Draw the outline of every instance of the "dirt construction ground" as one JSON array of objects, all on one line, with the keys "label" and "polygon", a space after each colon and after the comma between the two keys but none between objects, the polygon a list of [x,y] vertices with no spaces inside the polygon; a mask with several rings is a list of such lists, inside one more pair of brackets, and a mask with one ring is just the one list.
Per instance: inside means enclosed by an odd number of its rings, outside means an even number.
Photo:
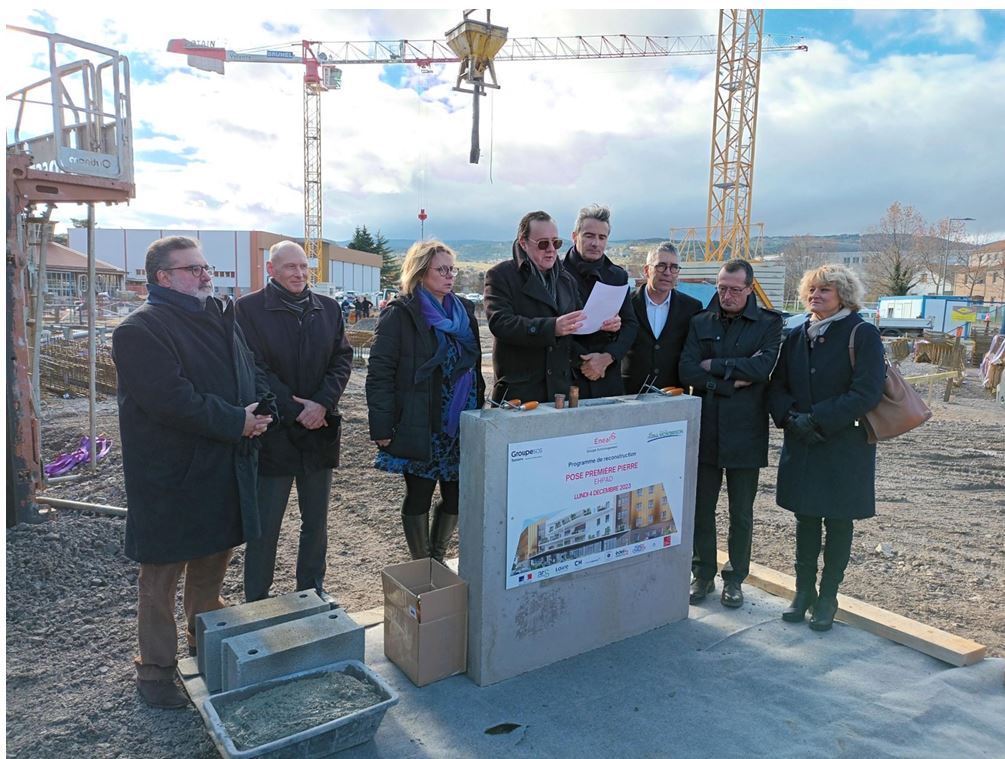
[{"label": "dirt construction ground", "polygon": [[[20,524],[6,532],[6,621],[7,755],[27,759],[55,759],[65,757],[211,757],[217,755],[196,712],[191,708],[170,712],[150,711],[136,696],[133,679],[137,566],[122,555],[125,519],[61,511],[42,524]],[[917,431],[879,446],[877,486],[878,516],[857,523],[851,560],[842,592],[987,645],[991,656],[1005,656],[1005,425],[1005,413],[981,387],[972,368],[964,385],[948,404],[935,400],[934,418]],[[356,369],[342,404],[344,419],[342,467],[336,471],[331,507],[327,590],[351,612],[381,605],[380,568],[407,559],[398,513],[403,493],[402,479],[372,469],[374,448],[368,439],[363,384],[366,369]],[[794,517],[774,504],[775,470],[782,436],[772,432],[771,464],[763,473],[755,513],[754,561],[791,574]],[[98,430],[116,443],[95,475],[50,488],[48,496],[125,507],[115,400],[99,402]],[[87,428],[87,400],[50,398],[45,403],[43,422],[45,459],[75,448]],[[276,592],[292,591],[298,524],[294,495],[280,542]],[[243,549],[236,549],[223,593],[231,603],[240,603]],[[906,361],[904,373],[930,373],[935,368]],[[720,548],[725,546],[724,500],[720,502]]]}]

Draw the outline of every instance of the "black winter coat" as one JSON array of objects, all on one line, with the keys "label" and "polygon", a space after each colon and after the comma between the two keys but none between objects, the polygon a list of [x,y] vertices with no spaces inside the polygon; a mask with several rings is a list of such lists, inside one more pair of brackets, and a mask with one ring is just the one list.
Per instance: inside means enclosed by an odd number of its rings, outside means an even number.
[{"label": "black winter coat", "polygon": [[317,402],[331,413],[330,428],[338,424],[337,407],[350,376],[353,350],[346,338],[341,308],[334,299],[312,292],[302,320],[285,306],[279,295],[271,285],[236,300],[237,319],[261,369],[265,372],[280,413],[280,423],[270,428],[262,437],[260,471],[265,476],[295,475],[326,468],[321,452],[324,447],[322,440],[337,431],[329,428],[307,430],[295,420],[305,407],[292,399],[293,395]]},{"label": "black winter coat", "polygon": [[769,399],[771,416],[777,426],[783,426],[788,411],[811,412],[825,438],[824,442],[806,445],[786,430],[779,464],[776,497],[777,504],[798,514],[845,519],[867,518],[876,514],[874,489],[876,445],[868,443],[866,428],[856,422],[880,402],[885,380],[884,348],[878,330],[867,322],[855,334],[855,369],[851,367],[848,345],[853,328],[864,321],[856,312],[828,326],[813,348],[809,347],[806,323],[789,334],[783,345],[779,362],[771,381]]},{"label": "black winter coat", "polygon": [[[441,394],[444,377],[441,369],[437,368],[427,379],[415,382],[416,371],[435,355],[437,347],[436,332],[425,322],[418,297],[410,294],[392,300],[380,315],[376,328],[375,339],[370,351],[365,387],[371,440],[392,440],[386,450],[393,455],[423,461],[431,459],[432,433],[442,431]],[[481,371],[481,353],[478,324],[473,304],[465,298],[458,298],[467,313],[477,349],[475,364],[478,409],[484,403],[485,383]]]},{"label": "black winter coat", "polygon": [[[718,295],[714,296],[708,308],[692,317],[679,367],[680,379],[684,386],[692,385],[694,394],[702,397],[701,428],[699,446],[699,462],[723,468],[759,468],[767,465],[768,433],[767,392],[768,382],[780,349],[782,320],[778,313],[758,307],[755,294],[751,294],[743,311],[727,329],[721,316]],[[711,358],[711,370],[707,372],[700,367],[700,361]],[[751,386],[735,388],[734,380],[751,381]]]},{"label": "black winter coat", "polygon": [[[600,380],[592,381],[583,376],[577,369],[574,373],[579,386],[581,398],[598,398],[625,395],[625,390],[620,369],[621,361],[631,348],[639,328],[639,323],[631,304],[629,290],[620,309],[621,329],[616,333],[600,331],[587,335],[578,335],[576,341],[581,347],[581,355],[587,353],[609,353],[614,360]],[[564,258],[564,268],[576,282],[581,301],[584,305],[597,282],[615,286],[628,285],[628,274],[623,268],[614,264],[607,256],[603,256],[595,273],[585,274],[575,265],[579,254],[574,246]]]},{"label": "black winter coat", "polygon": [[[575,280],[561,267],[557,284],[557,303],[552,298],[522,250],[514,243],[512,260],[499,263],[486,272],[484,299],[489,328],[494,336],[493,361],[495,380],[492,397],[496,402],[504,397],[526,401],[551,402],[556,393],[567,394],[572,380],[572,363],[582,351],[572,335],[555,337],[556,317],[578,310],[582,307]],[[557,260],[555,266],[562,267]]]},{"label": "black winter coat", "polygon": [[703,308],[700,301],[688,295],[674,290],[671,296],[668,318],[658,338],[654,336],[648,317],[644,283],[630,295],[631,306],[640,325],[634,343],[622,361],[621,368],[626,394],[638,394],[645,379],[656,373],[655,387],[681,386],[678,367],[688,330],[691,318]]},{"label": "black winter coat", "polygon": [[218,299],[209,298],[204,307],[195,297],[152,285],[150,300],[127,317],[113,332],[113,359],[117,367],[119,419],[128,510],[124,551],[129,558],[144,563],[172,563],[208,556],[260,536],[257,500],[257,452],[250,440],[242,437],[246,406],[258,400],[268,389],[264,375],[256,370],[254,358],[234,320],[233,307],[223,312]]}]

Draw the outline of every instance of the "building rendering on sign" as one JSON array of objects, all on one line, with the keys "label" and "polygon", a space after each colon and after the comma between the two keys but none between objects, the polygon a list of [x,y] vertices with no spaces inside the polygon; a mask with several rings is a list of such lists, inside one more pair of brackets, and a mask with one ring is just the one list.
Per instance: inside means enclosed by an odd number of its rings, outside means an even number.
[{"label": "building rendering on sign", "polygon": [[[300,238],[256,230],[127,229],[95,229],[95,253],[98,258],[124,270],[129,288],[145,293],[146,272],[144,268],[146,248],[153,242],[163,237],[181,235],[198,239],[208,263],[216,269],[214,280],[218,293],[236,297],[263,288],[267,277],[265,266],[269,249],[274,243],[284,240],[302,242]],[[374,293],[380,289],[381,256],[338,246],[333,242],[325,240],[322,245],[319,280],[330,284],[332,289],[351,290],[360,293]],[[87,249],[86,228],[71,228],[69,232],[69,247],[79,251]]]}]

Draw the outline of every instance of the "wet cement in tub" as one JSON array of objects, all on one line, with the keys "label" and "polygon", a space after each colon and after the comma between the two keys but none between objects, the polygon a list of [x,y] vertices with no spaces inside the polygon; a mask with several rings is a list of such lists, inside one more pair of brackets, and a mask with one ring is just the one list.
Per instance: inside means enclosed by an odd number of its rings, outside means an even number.
[{"label": "wet cement in tub", "polygon": [[261,691],[245,699],[219,706],[219,717],[238,750],[246,750],[311,728],[360,711],[383,701],[382,693],[374,686],[342,672],[327,672],[314,677],[304,678]]}]

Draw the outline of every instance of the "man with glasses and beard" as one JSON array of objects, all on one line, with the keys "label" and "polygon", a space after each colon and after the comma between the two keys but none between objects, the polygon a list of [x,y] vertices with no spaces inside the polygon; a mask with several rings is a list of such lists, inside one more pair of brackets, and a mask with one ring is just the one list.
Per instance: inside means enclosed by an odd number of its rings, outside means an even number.
[{"label": "man with glasses and beard", "polygon": [[728,563],[722,570],[723,585],[721,604],[734,609],[743,605],[742,583],[749,571],[753,522],[753,508],[760,468],[767,465],[768,434],[767,387],[780,350],[782,319],[779,313],[759,307],[753,289],[753,269],[748,261],[732,258],[718,271],[717,292],[707,308],[692,318],[679,366],[680,380],[702,399],[690,602],[699,603],[713,590],[716,571],[716,507],[725,470],[729,508]]},{"label": "man with glasses and beard", "polygon": [[119,418],[127,509],[125,554],[139,564],[137,688],[140,696],[150,707],[180,708],[188,702],[174,679],[177,649],[175,606],[178,581],[185,574],[184,606],[190,655],[194,655],[196,614],[224,607],[220,592],[233,547],[259,536],[256,487],[258,438],[273,420],[257,408],[269,390],[265,375],[258,370],[231,308],[224,310],[214,293],[212,274],[196,239],[169,236],[151,244],[145,256],[149,295],[146,303],[124,319],[114,332],[112,355],[117,369]]},{"label": "man with glasses and beard", "polygon": [[[494,385],[491,398],[498,403],[502,398],[544,402],[553,401],[555,394],[567,394],[572,380],[572,364],[585,350],[575,342],[574,334],[585,318],[575,280],[562,267],[557,255],[563,245],[553,218],[543,210],[527,213],[520,221],[510,260],[497,264],[486,273],[484,299],[489,328],[495,338],[493,350]],[[604,327],[615,332],[620,326],[620,318],[606,321]]]},{"label": "man with glasses and beard", "polygon": [[[634,342],[639,325],[627,291],[617,317],[620,321],[620,329],[616,331],[601,331],[580,337],[579,342],[586,351],[579,356],[579,364],[576,368],[581,398],[598,398],[624,395],[625,391],[619,364]],[[580,209],[572,235],[574,244],[564,259],[564,267],[576,281],[581,299],[585,304],[597,282],[613,286],[625,286],[628,282],[627,272],[608,258],[605,253],[610,231],[610,208],[594,204]]]},{"label": "man with glasses and beard", "polygon": [[647,280],[630,295],[631,305],[639,323],[639,327],[633,344],[622,361],[621,368],[626,394],[637,394],[647,379],[657,388],[680,386],[678,366],[691,318],[703,308],[700,301],[675,289],[680,269],[676,247],[670,241],[661,243],[649,251],[643,271]]}]

